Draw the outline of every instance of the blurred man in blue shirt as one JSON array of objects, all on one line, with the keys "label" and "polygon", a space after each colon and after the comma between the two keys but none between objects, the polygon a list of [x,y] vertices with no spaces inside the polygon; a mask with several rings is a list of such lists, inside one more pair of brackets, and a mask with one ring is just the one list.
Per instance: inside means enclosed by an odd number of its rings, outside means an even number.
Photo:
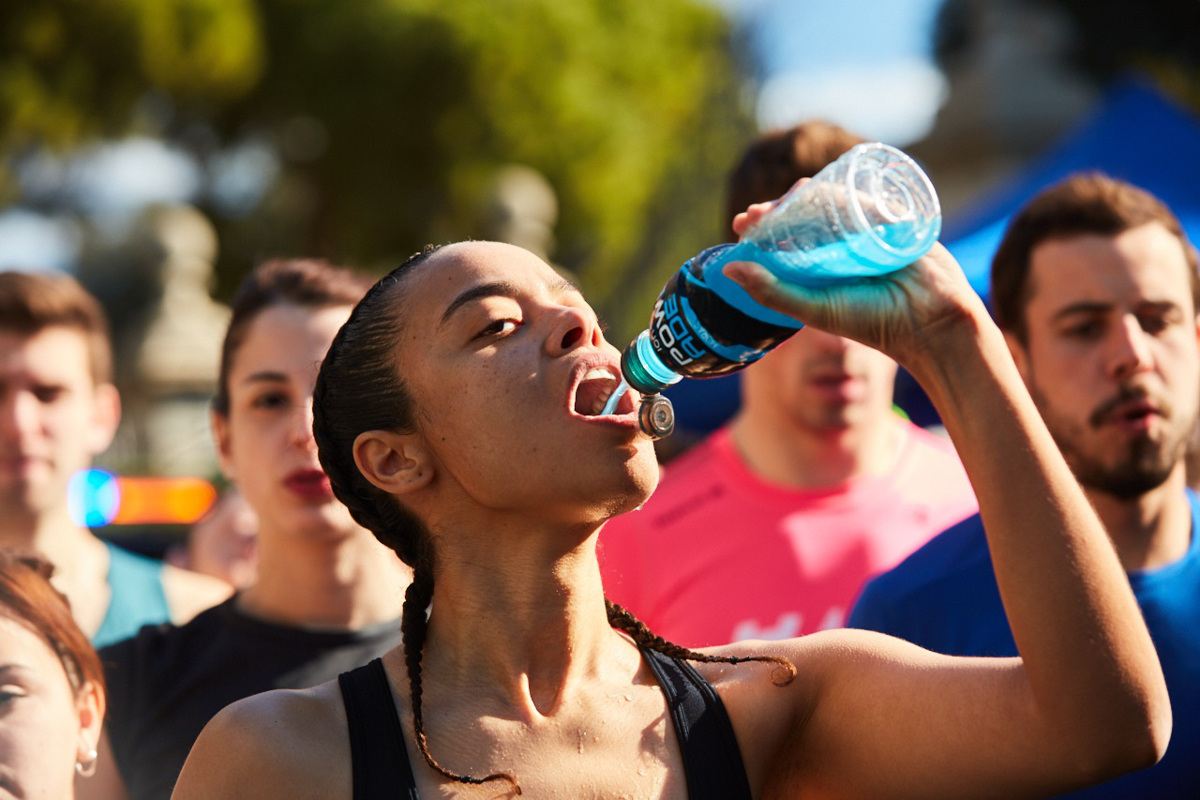
[{"label": "blurred man in blue shirt", "polygon": [[[1014,217],[993,260],[991,299],[995,316],[1030,392],[1067,461],[1105,525],[1126,570],[1158,651],[1171,697],[1175,725],[1167,753],[1158,765],[1072,796],[1091,798],[1195,798],[1200,787],[1200,558],[1197,530],[1200,501],[1187,486],[1184,456],[1200,405],[1200,285],[1196,253],[1173,214],[1148,192],[1102,175],[1076,175],[1040,193]],[[1016,656],[979,516],[974,516],[942,533],[895,568],[868,583],[851,613],[848,626],[883,631],[945,654]]]}]

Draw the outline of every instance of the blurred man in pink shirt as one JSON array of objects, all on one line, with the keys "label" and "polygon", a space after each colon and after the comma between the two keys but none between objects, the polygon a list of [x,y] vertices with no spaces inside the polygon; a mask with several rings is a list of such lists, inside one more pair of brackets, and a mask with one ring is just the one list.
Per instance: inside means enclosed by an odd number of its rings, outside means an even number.
[{"label": "blurred man in pink shirt", "polygon": [[[659,488],[641,511],[614,519],[600,535],[600,556],[607,596],[632,611],[660,635],[687,647],[717,645],[748,638],[781,639],[841,626],[864,580],[894,565],[941,530],[977,511],[975,496],[949,440],[909,423],[893,409],[896,362],[867,346],[806,327],[741,374],[741,406],[731,422],[666,467]],[[789,130],[767,134],[752,144],[731,177],[728,218],[752,203],[773,200],[862,140],[839,127],[812,121]]]}]

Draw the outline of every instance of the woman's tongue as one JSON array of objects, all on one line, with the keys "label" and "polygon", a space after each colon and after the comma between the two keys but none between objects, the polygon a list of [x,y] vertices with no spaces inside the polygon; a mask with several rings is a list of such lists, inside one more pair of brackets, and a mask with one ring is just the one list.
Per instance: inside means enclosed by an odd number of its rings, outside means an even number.
[{"label": "woman's tongue", "polygon": [[576,391],[574,409],[576,413],[587,416],[596,416],[601,414],[611,391],[615,388],[617,382],[609,378],[582,381]]}]

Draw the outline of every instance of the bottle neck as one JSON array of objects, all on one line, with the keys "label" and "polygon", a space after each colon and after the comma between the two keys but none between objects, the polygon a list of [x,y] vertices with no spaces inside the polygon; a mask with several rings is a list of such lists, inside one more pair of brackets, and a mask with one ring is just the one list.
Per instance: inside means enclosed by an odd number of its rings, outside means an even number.
[{"label": "bottle neck", "polygon": [[628,384],[643,394],[657,394],[667,387],[680,381],[682,376],[668,367],[654,351],[648,331],[642,331],[626,348],[622,355],[621,364],[623,377]]}]

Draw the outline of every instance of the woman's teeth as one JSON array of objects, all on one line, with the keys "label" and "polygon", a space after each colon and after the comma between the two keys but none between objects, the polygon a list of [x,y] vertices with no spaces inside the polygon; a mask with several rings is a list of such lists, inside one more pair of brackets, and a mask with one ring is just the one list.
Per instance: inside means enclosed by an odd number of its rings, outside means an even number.
[{"label": "woman's teeth", "polygon": [[577,412],[589,416],[597,416],[602,414],[610,397],[620,383],[615,376],[608,368],[591,368],[583,377],[577,390]]}]

